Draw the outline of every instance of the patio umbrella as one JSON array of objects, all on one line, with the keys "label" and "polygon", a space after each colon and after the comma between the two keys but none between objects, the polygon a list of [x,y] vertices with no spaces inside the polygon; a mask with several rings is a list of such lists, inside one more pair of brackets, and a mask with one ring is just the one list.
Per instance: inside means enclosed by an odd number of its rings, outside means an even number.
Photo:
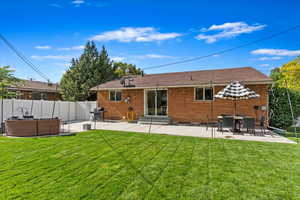
[{"label": "patio umbrella", "polygon": [[215,98],[225,99],[234,100],[235,104],[235,116],[237,113],[237,101],[240,100],[245,100],[253,98],[257,98],[261,96],[250,89],[246,87],[238,81],[231,81],[231,83],[224,88],[215,95]]}]

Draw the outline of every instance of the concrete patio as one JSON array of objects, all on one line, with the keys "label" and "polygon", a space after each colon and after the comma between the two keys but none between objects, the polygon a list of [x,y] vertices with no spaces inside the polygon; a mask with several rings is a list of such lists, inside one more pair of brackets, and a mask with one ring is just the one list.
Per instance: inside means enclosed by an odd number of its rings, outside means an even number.
[{"label": "concrete patio", "polygon": [[[265,142],[286,143],[295,144],[295,142],[288,139],[273,132],[269,131],[263,136],[256,136],[248,134],[234,134],[229,131],[225,131],[223,134],[215,128],[208,128],[208,131],[205,126],[171,125],[165,125],[151,124],[151,128],[149,124],[142,124],[122,122],[100,122],[83,121],[79,122],[72,122],[62,126],[63,132],[70,132],[74,133],[83,131],[83,124],[91,124],[92,129],[103,130],[110,130],[125,131],[146,133],[157,134],[163,134],[183,136],[189,136],[198,137],[211,138],[212,135],[216,138],[239,140],[256,141]],[[256,132],[260,133],[260,130],[256,130]]]}]

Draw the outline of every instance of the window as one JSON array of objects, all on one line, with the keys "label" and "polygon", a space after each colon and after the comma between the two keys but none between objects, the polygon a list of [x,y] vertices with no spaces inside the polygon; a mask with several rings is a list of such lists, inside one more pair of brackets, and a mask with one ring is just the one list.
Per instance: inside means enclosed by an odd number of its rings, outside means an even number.
[{"label": "window", "polygon": [[120,91],[109,91],[109,100],[112,101],[121,101],[122,96],[122,92]]},{"label": "window", "polygon": [[31,95],[33,100],[42,100],[40,99],[47,100],[48,98],[48,94],[47,93],[39,92],[32,92],[32,94]]},{"label": "window", "polygon": [[206,100],[213,100],[213,88],[209,87],[205,87],[201,88],[195,88],[195,100],[203,101]]},{"label": "window", "polygon": [[32,92],[31,95],[31,99],[34,100],[41,100],[41,93],[39,92]]}]

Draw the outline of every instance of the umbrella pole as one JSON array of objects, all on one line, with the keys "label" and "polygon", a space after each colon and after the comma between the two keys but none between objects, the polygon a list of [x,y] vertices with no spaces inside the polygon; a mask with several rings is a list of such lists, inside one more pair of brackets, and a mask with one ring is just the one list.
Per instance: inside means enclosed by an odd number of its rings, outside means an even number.
[{"label": "umbrella pole", "polygon": [[233,101],[235,102],[235,111],[234,115],[237,115],[237,100]]},{"label": "umbrella pole", "polygon": [[[234,100],[235,104],[235,111],[234,116],[238,115],[237,114],[237,99]],[[237,132],[237,122],[238,121],[234,120],[234,132]]]}]

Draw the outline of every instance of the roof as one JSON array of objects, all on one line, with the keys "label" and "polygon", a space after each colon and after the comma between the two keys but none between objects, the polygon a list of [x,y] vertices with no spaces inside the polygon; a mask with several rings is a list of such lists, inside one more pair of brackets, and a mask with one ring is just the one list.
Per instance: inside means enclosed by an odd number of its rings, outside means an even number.
[{"label": "roof", "polygon": [[21,80],[24,82],[19,85],[15,86],[15,85],[10,87],[9,89],[15,90],[30,91],[50,92],[56,92],[58,88],[57,89],[58,85],[57,83],[51,83],[38,81],[28,80]]},{"label": "roof", "polygon": [[[166,73],[156,74],[147,74],[143,76],[133,76],[132,79],[133,79],[132,84],[135,86],[130,88],[132,89],[136,88],[171,87],[181,87],[203,85],[207,84],[222,85],[230,83],[230,81],[239,81],[245,84],[272,84],[272,79],[267,76],[259,71],[251,67],[242,67],[240,68],[234,68],[211,70],[194,71],[182,72]],[[131,89],[123,86],[119,80],[115,80],[104,83],[92,88],[92,90],[99,90],[120,89]]]}]

